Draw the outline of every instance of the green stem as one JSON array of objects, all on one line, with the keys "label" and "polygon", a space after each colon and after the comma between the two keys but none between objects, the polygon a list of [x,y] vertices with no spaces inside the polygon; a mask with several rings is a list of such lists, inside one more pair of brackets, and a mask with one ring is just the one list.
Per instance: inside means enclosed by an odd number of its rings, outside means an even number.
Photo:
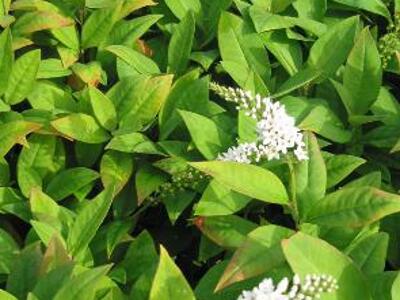
[{"label": "green stem", "polygon": [[291,157],[287,158],[287,162],[289,170],[289,185],[290,201],[290,205],[292,212],[293,219],[295,220],[296,226],[297,227],[298,227],[299,221],[299,212],[297,203],[296,190],[296,180],[294,168],[294,165]]},{"label": "green stem", "polygon": [[134,218],[138,217],[141,213],[145,211],[145,210],[158,202],[158,199],[152,199],[154,200],[149,200],[144,203],[140,206],[133,212],[131,217]]}]

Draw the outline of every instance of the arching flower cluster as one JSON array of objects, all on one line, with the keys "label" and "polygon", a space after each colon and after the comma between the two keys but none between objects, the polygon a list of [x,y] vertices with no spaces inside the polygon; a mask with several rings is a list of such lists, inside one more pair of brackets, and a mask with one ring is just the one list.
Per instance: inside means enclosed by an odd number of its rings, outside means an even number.
[{"label": "arching flower cluster", "polygon": [[400,51],[400,16],[397,12],[394,17],[394,22],[389,24],[386,34],[380,38],[378,45],[382,63],[382,68],[386,68],[394,55]]},{"label": "arching flower cluster", "polygon": [[242,110],[247,115],[258,121],[255,130],[257,133],[257,140],[251,143],[240,144],[239,146],[230,148],[227,152],[220,154],[218,160],[224,160],[235,161],[245,163],[257,162],[262,159],[272,160],[277,159],[293,150],[294,154],[298,160],[307,160],[308,157],[303,140],[303,135],[298,127],[296,127],[294,118],[288,115],[283,105],[278,102],[273,102],[271,98],[267,97],[263,98],[258,94],[254,96],[250,91],[244,91],[238,88],[224,87],[212,82],[210,88],[221,97],[228,101],[235,102],[238,110]]},{"label": "arching flower cluster", "polygon": [[187,167],[187,168],[177,173],[172,175],[171,180],[162,184],[153,194],[148,200],[153,201],[159,198],[164,199],[167,197],[176,195],[176,194],[185,190],[189,188],[196,188],[203,180],[207,178],[207,176],[196,169],[190,166]]},{"label": "arching flower cluster", "polygon": [[319,299],[323,293],[331,293],[336,291],[339,287],[336,279],[328,275],[307,275],[303,281],[301,281],[299,276],[295,275],[290,283],[288,277],[283,279],[275,286],[272,279],[269,278],[265,279],[257,286],[250,291],[243,291],[237,300],[310,300]]}]

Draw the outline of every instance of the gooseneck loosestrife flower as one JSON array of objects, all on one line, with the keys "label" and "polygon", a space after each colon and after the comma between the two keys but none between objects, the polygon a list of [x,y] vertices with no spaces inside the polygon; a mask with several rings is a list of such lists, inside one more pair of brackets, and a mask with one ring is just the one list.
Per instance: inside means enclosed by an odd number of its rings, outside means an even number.
[{"label": "gooseneck loosestrife flower", "polygon": [[260,284],[249,291],[243,291],[237,300],[310,300],[319,299],[323,293],[331,293],[336,291],[339,287],[336,279],[329,275],[307,275],[303,281],[301,281],[298,275],[295,275],[291,283],[289,282],[288,278],[285,278],[280,281],[276,287],[271,278],[264,279]]},{"label": "gooseneck loosestrife flower", "polygon": [[291,149],[298,160],[307,160],[308,157],[303,140],[303,135],[298,127],[295,126],[295,119],[287,114],[284,106],[278,102],[273,102],[270,97],[263,97],[258,94],[254,95],[249,91],[245,91],[239,88],[225,87],[212,82],[209,88],[225,100],[236,103],[236,108],[257,121],[255,130],[257,134],[257,140],[251,143],[244,143],[237,146],[229,148],[226,152],[219,155],[218,159],[224,161],[234,161],[242,163],[251,163],[253,160],[257,162],[263,159],[271,160],[278,159],[283,155],[288,154]]},{"label": "gooseneck loosestrife flower", "polygon": [[201,181],[208,177],[203,174],[195,168],[189,166],[183,170],[172,175],[171,180],[166,182],[159,186],[157,190],[153,194],[150,200],[155,201],[156,198],[161,198],[163,199],[170,196],[174,196],[178,193],[183,191],[189,188],[195,188],[199,185]]}]

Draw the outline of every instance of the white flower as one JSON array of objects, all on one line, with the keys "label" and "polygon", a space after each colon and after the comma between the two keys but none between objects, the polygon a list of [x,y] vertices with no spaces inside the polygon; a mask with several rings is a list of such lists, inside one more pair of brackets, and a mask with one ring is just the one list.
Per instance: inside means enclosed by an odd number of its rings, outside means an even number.
[{"label": "white flower", "polygon": [[272,279],[265,279],[256,287],[251,291],[245,291],[239,296],[238,300],[289,300],[288,296],[284,294],[287,290],[289,283],[288,279],[284,278],[278,285],[275,289]]},{"label": "white flower", "polygon": [[223,161],[232,161],[241,163],[250,164],[252,161],[251,157],[257,155],[258,151],[257,144],[255,143],[243,143],[236,147],[232,147],[230,148],[225,152],[219,155],[217,159]]},{"label": "white flower", "polygon": [[239,88],[225,87],[220,85],[216,83],[210,83],[210,89],[227,101],[234,102],[237,104],[236,109],[244,111],[247,116],[250,116],[255,119],[262,119],[262,113],[265,109],[271,102],[271,98],[263,98],[260,94],[253,95],[251,91],[245,91]]},{"label": "white flower", "polygon": [[284,106],[278,102],[273,102],[269,97],[263,98],[259,95],[253,96],[251,92],[247,92],[237,88],[236,89],[223,87],[213,83],[210,88],[228,101],[232,101],[238,104],[237,109],[246,111],[245,113],[258,121],[255,130],[257,133],[257,140],[253,143],[246,143],[232,148],[218,157],[222,160],[230,160],[245,163],[251,163],[252,160],[258,161],[262,158],[269,160],[278,159],[292,150],[298,160],[307,160],[308,157],[303,140],[303,135],[300,130],[295,124],[295,119],[287,114]]},{"label": "white flower", "polygon": [[276,288],[271,278],[265,279],[256,287],[249,291],[243,291],[237,300],[309,300],[320,299],[322,293],[330,293],[335,291],[339,288],[336,279],[328,275],[306,275],[304,282],[301,282],[299,275],[294,275],[291,286],[288,279],[284,277],[278,284]]}]

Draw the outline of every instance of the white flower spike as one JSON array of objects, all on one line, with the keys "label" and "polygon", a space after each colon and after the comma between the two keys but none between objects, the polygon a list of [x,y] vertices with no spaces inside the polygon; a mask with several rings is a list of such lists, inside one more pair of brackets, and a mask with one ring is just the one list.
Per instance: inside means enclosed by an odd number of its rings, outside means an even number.
[{"label": "white flower spike", "polygon": [[249,291],[243,291],[237,300],[315,300],[319,299],[323,293],[331,293],[335,291],[339,288],[336,279],[328,275],[307,275],[302,283],[298,275],[294,275],[291,286],[287,278],[282,279],[275,288],[272,279],[268,278],[263,280],[258,286]]},{"label": "white flower spike", "polygon": [[219,160],[226,160],[235,161],[243,163],[251,163],[254,159],[257,163],[261,159],[265,158],[268,160],[278,159],[292,150],[298,160],[307,160],[308,157],[303,140],[303,135],[298,127],[296,127],[294,118],[287,114],[284,106],[278,102],[274,102],[269,98],[263,98],[259,95],[253,96],[251,92],[245,91],[238,88],[225,87],[212,83],[210,88],[227,101],[232,101],[238,104],[237,109],[242,110],[249,116],[257,120],[256,130],[257,134],[257,140],[253,143],[247,143],[231,148],[226,152],[219,156]]}]

